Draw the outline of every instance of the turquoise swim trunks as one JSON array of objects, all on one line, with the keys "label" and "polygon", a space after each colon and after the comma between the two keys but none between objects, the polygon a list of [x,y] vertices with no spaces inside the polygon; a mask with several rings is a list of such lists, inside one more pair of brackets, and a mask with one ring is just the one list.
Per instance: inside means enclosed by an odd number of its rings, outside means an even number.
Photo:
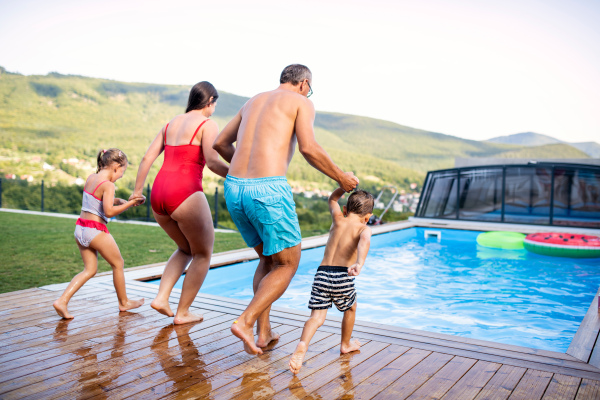
[{"label": "turquoise swim trunks", "polygon": [[229,212],[237,228],[241,234],[246,244],[250,247],[255,247],[263,242],[263,255],[268,256],[279,252],[287,248],[295,246],[301,243],[301,234],[294,201],[290,186],[284,176],[244,179],[227,175],[224,186],[225,198]]}]

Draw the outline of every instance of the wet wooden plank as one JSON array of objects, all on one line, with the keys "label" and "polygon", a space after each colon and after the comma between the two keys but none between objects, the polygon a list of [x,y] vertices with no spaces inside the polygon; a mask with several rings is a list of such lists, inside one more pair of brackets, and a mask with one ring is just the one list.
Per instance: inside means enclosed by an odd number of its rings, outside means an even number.
[{"label": "wet wooden plank", "polygon": [[[322,368],[315,372],[309,375],[297,380],[292,379],[289,385],[283,390],[275,394],[274,399],[302,398],[314,391],[330,382],[337,377],[343,375],[351,377],[351,369],[371,358],[376,356],[384,349],[390,345],[386,343],[372,341],[361,347],[361,351],[340,355]],[[294,378],[291,372],[287,374],[290,378]]]},{"label": "wet wooden plank", "polygon": [[595,400],[600,399],[600,382],[598,381],[586,379],[582,379],[579,389],[577,393],[576,400]]},{"label": "wet wooden plank", "polygon": [[527,369],[511,366],[503,365],[481,391],[476,398],[476,400],[501,400],[508,399],[512,392],[519,382],[525,373]]},{"label": "wet wooden plank", "polygon": [[354,399],[370,399],[374,397],[395,381],[404,375],[427,357],[433,353],[418,349],[411,349],[380,370],[376,372],[353,389],[339,398],[347,400]]},{"label": "wet wooden plank", "polygon": [[[252,398],[261,397],[274,393],[270,383],[273,378],[287,372],[289,368],[288,363],[290,356],[298,344],[298,340],[294,340],[282,346],[277,346],[264,354],[214,376],[210,378],[210,382],[201,382],[190,386],[180,392],[172,393],[165,399],[188,398],[192,397],[201,398],[209,395],[214,398]],[[323,352],[338,346],[340,337],[330,333],[317,331],[304,360],[309,360]]]},{"label": "wet wooden plank", "polygon": [[[125,330],[130,330],[141,324],[151,324],[156,321],[162,325],[169,323],[168,318],[150,309],[139,313],[125,313],[116,317],[109,317],[102,319],[100,323],[81,327],[73,334],[69,331],[55,332],[51,336],[32,341],[31,346],[25,346],[13,352],[0,356],[0,372],[10,369],[15,373],[17,368],[30,364],[41,362],[49,358],[72,353],[82,346],[82,342],[90,341],[96,342],[112,340],[114,336]],[[69,324],[60,320],[59,324]],[[5,381],[0,377],[0,382]]]},{"label": "wet wooden plank", "polygon": [[33,288],[27,288],[29,289],[25,289],[17,291],[1,293],[0,296],[3,299],[8,297],[9,298],[14,296],[21,295],[26,293],[30,293],[40,291],[43,289]]},{"label": "wet wooden plank", "polygon": [[[78,358],[44,369],[22,378],[18,382],[12,381],[5,387],[0,387],[0,392],[10,392],[1,395],[5,398],[22,398],[26,396],[39,395],[35,393],[43,393],[43,397],[48,397],[62,393],[70,393],[79,385],[96,385],[100,387],[109,383],[117,376],[121,379],[126,380],[124,375],[148,364],[155,364],[161,355],[157,354],[157,350],[163,347],[163,342],[170,342],[169,346],[174,346],[178,344],[178,335],[187,335],[192,340],[196,340],[201,344],[230,336],[227,331],[230,325],[229,317],[222,316],[197,324],[183,325],[181,329],[170,324],[156,327],[136,337],[129,335],[117,337],[112,342],[94,343],[80,350]],[[141,377],[134,373],[129,375],[130,379],[137,380]],[[82,377],[86,378],[80,383]]]},{"label": "wet wooden plank", "polygon": [[471,358],[496,363],[503,364],[555,373],[559,373],[581,377],[596,380],[600,380],[600,370],[594,366],[578,361],[575,362],[550,358],[542,358],[537,362],[513,358],[511,354],[491,354],[484,352],[476,352],[463,350],[409,340],[404,340],[387,337],[383,337],[375,334],[363,334],[359,336],[373,340],[387,341],[389,343],[418,348],[435,352],[445,353],[467,358]]},{"label": "wet wooden plank", "polygon": [[547,372],[528,369],[527,371],[509,398],[511,400],[522,400],[520,399],[536,400],[541,399],[552,377],[552,374]]},{"label": "wet wooden plank", "polygon": [[[43,293],[33,294],[25,298],[15,299],[10,301],[8,300],[0,304],[0,312],[4,313],[13,309],[34,305],[44,302],[50,302],[50,304],[60,296],[60,293],[54,292],[43,291]],[[104,291],[100,288],[83,287],[83,288],[75,294],[80,296],[84,294],[100,293]]]},{"label": "wet wooden plank", "polygon": [[[37,300],[38,302],[19,305],[15,305],[15,307],[6,309],[0,312],[0,324],[5,321],[46,311],[56,312],[52,306],[53,302],[60,296],[55,296]],[[86,302],[92,304],[98,300],[112,297],[111,296],[111,292],[101,289],[96,289],[90,288],[88,291],[83,288],[71,300],[69,304],[70,309],[74,306],[76,306]]]},{"label": "wet wooden plank", "polygon": [[378,394],[373,398],[378,400],[385,399],[403,399],[409,396],[413,393],[448,363],[454,357],[450,355],[439,353],[432,353],[424,359],[418,364]]},{"label": "wet wooden plank", "polygon": [[311,393],[311,397],[324,398],[338,398],[381,370],[411,349],[401,346],[391,345],[384,349],[375,356],[370,358],[364,362],[353,368],[347,373],[341,374],[330,382]]},{"label": "wet wooden plank", "polygon": [[455,399],[468,400],[474,399],[502,365],[495,363],[491,363],[483,361],[478,361],[452,388],[446,393],[442,399],[445,400]]},{"label": "wet wooden plank", "polygon": [[577,393],[581,380],[580,378],[572,377],[559,374],[554,374],[550,383],[541,400],[570,400],[574,399]]},{"label": "wet wooden plank", "polygon": [[[216,399],[225,398],[232,398],[236,396],[252,393],[256,390],[263,394],[263,388],[268,387],[270,381],[273,377],[282,373],[287,370],[287,362],[291,353],[297,344],[298,339],[293,339],[285,343],[277,343],[272,349],[268,350],[262,355],[250,358],[245,362],[212,376],[205,376],[191,375],[174,386],[157,388],[161,396],[165,395],[164,399],[189,398],[200,398],[211,397]],[[313,357],[323,351],[329,349],[339,344],[339,338],[329,333],[317,332],[314,337],[314,342],[315,351],[306,356]],[[133,398],[144,398],[148,393],[147,391],[136,394]]]},{"label": "wet wooden plank", "polygon": [[[144,378],[146,384],[142,387],[136,383],[137,378],[135,375],[129,384],[121,385],[121,375],[113,385],[104,387],[102,392],[95,398],[102,398],[108,393],[116,398],[128,398],[135,394],[144,391],[143,397],[151,396],[155,398],[167,394],[164,390],[174,385],[178,385],[175,389],[183,388],[187,378],[194,376],[203,381],[210,377],[257,357],[248,354],[242,350],[242,343],[235,337],[228,332],[223,340],[232,343],[215,351],[205,346],[193,346],[194,351],[190,353],[193,359],[173,357],[182,351],[176,351],[172,354],[164,349],[160,357],[172,359],[163,361],[163,365],[152,364],[136,373]],[[281,326],[277,329],[282,330],[281,340],[285,342],[298,340],[301,332],[298,328]]]},{"label": "wet wooden plank", "polygon": [[442,397],[453,386],[473,367],[477,360],[470,359],[459,357],[454,357],[440,370],[411,395],[407,398],[411,400],[420,400],[433,398],[438,399]]},{"label": "wet wooden plank", "polygon": [[594,297],[592,302],[569,347],[566,352],[566,353],[583,361],[588,363],[600,331],[600,315],[598,311],[598,296],[600,293],[600,289]]}]

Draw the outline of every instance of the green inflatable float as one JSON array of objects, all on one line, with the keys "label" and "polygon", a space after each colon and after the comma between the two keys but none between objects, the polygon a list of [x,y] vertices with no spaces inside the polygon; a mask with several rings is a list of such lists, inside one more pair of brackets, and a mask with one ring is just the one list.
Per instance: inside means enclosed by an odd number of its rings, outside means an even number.
[{"label": "green inflatable float", "polygon": [[490,231],[492,232],[486,232],[479,234],[476,240],[479,245],[486,247],[511,250],[519,250],[524,249],[524,240],[526,235],[516,232]]}]

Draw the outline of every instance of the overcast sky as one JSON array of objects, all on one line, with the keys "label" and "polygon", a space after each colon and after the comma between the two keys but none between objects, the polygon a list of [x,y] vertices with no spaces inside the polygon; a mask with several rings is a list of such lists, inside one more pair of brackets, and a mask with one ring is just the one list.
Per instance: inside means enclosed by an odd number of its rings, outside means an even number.
[{"label": "overcast sky", "polygon": [[45,74],[51,71],[126,81],[190,85],[208,79],[220,90],[246,96],[277,87],[280,71],[290,63],[303,63],[313,70],[313,100],[317,109],[381,118],[409,126],[477,140],[527,131],[547,134],[566,141],[600,141],[600,0],[479,0],[313,1],[261,0],[249,1],[59,0],[0,0],[0,65],[11,71],[27,74]]}]

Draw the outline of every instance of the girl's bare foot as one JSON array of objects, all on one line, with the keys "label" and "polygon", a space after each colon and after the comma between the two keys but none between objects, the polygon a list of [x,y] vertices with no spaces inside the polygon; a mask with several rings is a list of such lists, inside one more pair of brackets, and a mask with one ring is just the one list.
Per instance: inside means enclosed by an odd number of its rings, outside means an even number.
[{"label": "girl's bare foot", "polygon": [[168,301],[161,301],[156,298],[151,302],[151,307],[160,313],[167,316],[172,317],[174,316],[174,314],[170,307]]},{"label": "girl's bare foot", "polygon": [[58,315],[65,319],[70,319],[74,318],[68,311],[67,307],[67,303],[62,301],[58,298],[53,304],[53,306],[56,311]]},{"label": "girl's bare foot", "polygon": [[254,355],[263,354],[262,350],[255,344],[252,326],[248,327],[243,325],[241,322],[235,321],[231,327],[231,332],[237,337],[243,341],[244,346],[244,350],[249,354]]},{"label": "girl's bare foot", "polygon": [[121,312],[137,308],[143,305],[145,300],[146,299],[142,299],[140,300],[128,300],[125,304],[121,305],[119,305],[119,309]]},{"label": "girl's bare foot", "polygon": [[307,345],[301,340],[298,344],[296,349],[289,361],[289,365],[291,373],[297,374],[302,366],[303,359],[307,350]]},{"label": "girl's bare foot", "polygon": [[358,350],[361,346],[360,342],[356,339],[352,341],[351,341],[347,344],[341,343],[340,353],[343,354]]},{"label": "girl's bare foot", "polygon": [[194,314],[189,312],[185,313],[179,313],[175,316],[174,321],[173,321],[175,325],[179,325],[189,323],[196,322],[200,322],[203,320],[203,316],[198,314]]},{"label": "girl's bare foot", "polygon": [[259,334],[259,336],[256,342],[256,346],[261,347],[265,347],[269,345],[272,341],[275,341],[279,339],[280,335],[276,332],[274,332],[269,329],[268,334],[263,337]]}]

